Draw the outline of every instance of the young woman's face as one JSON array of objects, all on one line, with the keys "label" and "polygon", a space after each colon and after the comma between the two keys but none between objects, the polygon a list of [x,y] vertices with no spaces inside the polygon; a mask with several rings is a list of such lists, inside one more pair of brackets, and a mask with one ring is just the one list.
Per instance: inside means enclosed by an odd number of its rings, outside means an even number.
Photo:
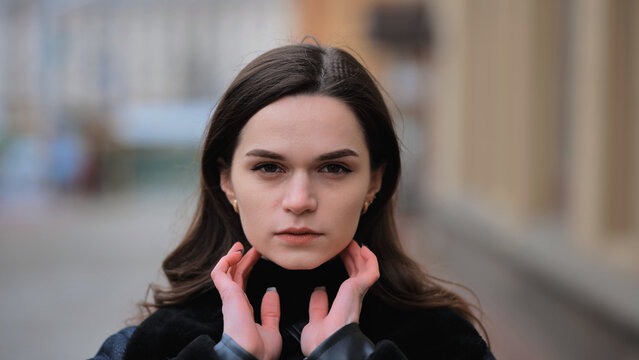
[{"label": "young woman's face", "polygon": [[382,171],[371,172],[369,155],[364,136],[356,117],[347,105],[332,97],[313,95],[298,95],[283,98],[261,109],[245,125],[239,137],[230,169],[222,172],[221,185],[230,202],[237,200],[242,227],[249,242],[262,255],[286,269],[313,269],[340,253],[353,239],[364,202],[371,201],[381,185]]}]

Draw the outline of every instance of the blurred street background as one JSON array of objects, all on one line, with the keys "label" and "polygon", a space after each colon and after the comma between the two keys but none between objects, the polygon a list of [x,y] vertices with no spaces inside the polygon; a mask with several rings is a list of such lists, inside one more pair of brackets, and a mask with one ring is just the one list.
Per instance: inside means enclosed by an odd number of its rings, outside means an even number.
[{"label": "blurred street background", "polygon": [[[314,35],[322,44],[349,48],[370,69],[384,89],[403,145],[403,177],[398,202],[400,227],[407,249],[431,274],[465,285],[477,295],[484,313],[483,320],[497,359],[639,359],[639,2],[631,0],[467,0],[270,0],[217,1],[213,0],[0,0],[0,359],[79,359],[92,357],[104,340],[138,314],[136,303],[144,299],[148,283],[161,282],[160,261],[179,242],[192,214],[198,178],[198,156],[201,136],[218,99],[238,71],[258,54],[277,46],[299,42],[306,35]],[[471,302],[472,293],[456,287]]]}]

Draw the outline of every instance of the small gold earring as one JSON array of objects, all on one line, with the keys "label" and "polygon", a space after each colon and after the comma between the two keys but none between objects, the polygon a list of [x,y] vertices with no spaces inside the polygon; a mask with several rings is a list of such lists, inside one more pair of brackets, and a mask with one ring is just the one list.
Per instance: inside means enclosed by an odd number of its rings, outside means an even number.
[{"label": "small gold earring", "polygon": [[238,202],[235,198],[235,200],[233,200],[232,205],[235,212],[239,214]]},{"label": "small gold earring", "polygon": [[370,207],[371,202],[367,201],[365,201],[363,207],[361,214],[363,215],[364,214],[367,212],[369,205]]}]

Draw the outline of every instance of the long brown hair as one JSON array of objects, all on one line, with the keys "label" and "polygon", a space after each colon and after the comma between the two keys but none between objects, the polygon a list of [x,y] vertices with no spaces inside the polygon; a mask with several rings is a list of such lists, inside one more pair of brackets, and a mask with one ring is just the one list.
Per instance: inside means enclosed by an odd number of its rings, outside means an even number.
[{"label": "long brown hair", "polygon": [[184,303],[214,287],[209,275],[212,268],[236,241],[241,241],[246,248],[251,247],[242,230],[240,221],[220,187],[220,172],[229,165],[241,130],[250,118],[262,108],[285,96],[300,94],[316,94],[334,97],[348,105],[356,115],[363,130],[370,155],[371,169],[385,168],[380,191],[366,213],[360,218],[355,239],[369,247],[378,257],[381,277],[370,291],[391,306],[410,308],[446,306],[453,308],[463,316],[481,326],[467,302],[459,296],[440,285],[437,279],[426,274],[414,260],[407,256],[400,244],[394,218],[394,199],[400,173],[400,152],[391,117],[380,92],[371,74],[352,56],[341,49],[310,44],[296,44],[282,47],[266,52],[248,64],[236,77],[220,100],[210,120],[202,148],[200,190],[198,204],[193,220],[181,244],[163,261],[163,269],[169,283],[169,288],[152,286],[154,303],[146,303],[147,310]]}]

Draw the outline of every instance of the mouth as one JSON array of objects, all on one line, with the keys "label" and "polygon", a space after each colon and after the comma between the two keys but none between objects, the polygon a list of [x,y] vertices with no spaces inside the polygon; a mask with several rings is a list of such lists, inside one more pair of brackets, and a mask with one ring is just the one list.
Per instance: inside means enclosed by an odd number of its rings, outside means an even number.
[{"label": "mouth", "polygon": [[319,237],[323,235],[323,234],[308,228],[290,228],[280,231],[276,232],[275,235],[279,238],[288,243],[297,245],[304,244],[310,242]]}]

